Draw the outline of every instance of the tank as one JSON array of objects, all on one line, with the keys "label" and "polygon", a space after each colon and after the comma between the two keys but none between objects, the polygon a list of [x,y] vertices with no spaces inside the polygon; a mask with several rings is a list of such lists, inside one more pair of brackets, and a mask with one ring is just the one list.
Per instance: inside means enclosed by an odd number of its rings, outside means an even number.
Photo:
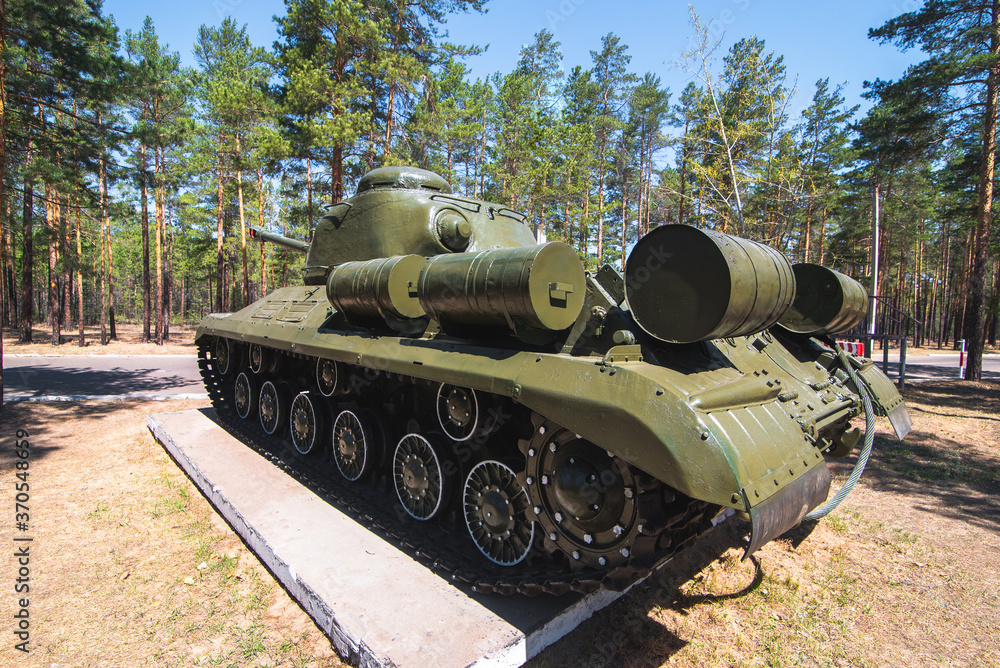
[{"label": "tank", "polygon": [[763,244],[689,226],[663,226],[640,239],[627,259],[625,276],[609,266],[587,272],[574,249],[560,242],[537,244],[526,218],[508,207],[455,194],[439,175],[406,166],[368,172],[352,198],[327,208],[307,244],[255,228],[251,236],[306,254],[302,285],[281,288],[236,313],[207,315],[196,332],[200,366],[214,407],[229,429],[324,496],[453,580],[480,592],[536,594],[625,588],[675,555],[698,536],[722,520],[747,522],[747,555],[795,526],[827,500],[830,488],[829,456],[848,456],[861,440],[855,421],[872,433],[875,416],[888,416],[901,439],[909,429],[909,415],[893,385],[871,362],[842,352],[828,334],[865,316],[865,289],[843,274],[795,270],[779,252]]}]

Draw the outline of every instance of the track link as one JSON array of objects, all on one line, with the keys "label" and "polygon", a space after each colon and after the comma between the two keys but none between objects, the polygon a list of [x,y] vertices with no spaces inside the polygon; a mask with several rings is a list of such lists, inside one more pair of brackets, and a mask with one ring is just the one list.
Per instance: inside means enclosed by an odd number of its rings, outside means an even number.
[{"label": "track link", "polygon": [[451,512],[440,521],[420,522],[410,519],[396,501],[391,484],[384,475],[372,482],[351,484],[343,480],[331,458],[302,457],[282,438],[267,435],[255,419],[240,420],[234,409],[231,381],[218,373],[210,356],[210,341],[207,337],[198,342],[198,364],[207,392],[223,428],[325,500],[400,547],[450,582],[465,586],[478,593],[518,594],[531,596],[542,594],[590,593],[603,587],[621,591],[649,573],[654,568],[677,555],[692,540],[712,527],[711,520],[717,508],[704,502],[684,498],[670,507],[677,512],[665,514],[659,508],[649,516],[641,506],[639,515],[647,528],[628,562],[611,570],[601,569],[572,570],[567,560],[549,555],[536,554],[517,567],[499,567],[489,563],[475,548],[456,512]]}]

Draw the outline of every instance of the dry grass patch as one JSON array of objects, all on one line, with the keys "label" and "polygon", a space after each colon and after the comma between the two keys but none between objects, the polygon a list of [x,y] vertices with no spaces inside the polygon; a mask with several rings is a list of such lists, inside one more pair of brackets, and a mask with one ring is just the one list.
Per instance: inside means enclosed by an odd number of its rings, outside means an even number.
[{"label": "dry grass patch", "polygon": [[[180,401],[148,403],[15,404],[4,408],[0,422],[4,436],[10,439],[18,427],[31,432],[32,532],[32,650],[29,664],[43,666],[341,666],[327,639],[223,521],[146,430],[146,413],[195,408],[206,402]],[[0,476],[13,477],[9,449],[0,456]],[[12,597],[4,596],[0,614],[10,620]],[[10,657],[10,647],[3,647],[0,656]]]}]

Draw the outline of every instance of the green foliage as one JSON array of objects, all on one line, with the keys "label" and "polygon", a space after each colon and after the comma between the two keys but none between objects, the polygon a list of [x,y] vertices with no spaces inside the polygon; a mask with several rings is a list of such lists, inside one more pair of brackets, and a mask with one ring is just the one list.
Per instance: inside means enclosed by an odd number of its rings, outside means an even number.
[{"label": "green foliage", "polygon": [[[606,263],[621,267],[635,240],[659,224],[686,223],[762,240],[803,261],[831,264],[862,279],[870,272],[872,188],[879,183],[883,220],[882,281],[895,309],[929,325],[910,331],[923,337],[959,330],[970,285],[969,250],[978,228],[986,81],[1000,60],[992,45],[990,4],[968,0],[933,0],[871,32],[873,39],[926,50],[927,58],[898,80],[871,82],[868,95],[874,103],[864,117],[827,78],[817,81],[808,107],[797,118],[791,111],[796,85],[783,58],[758,37],[738,38],[725,53],[693,12],[695,46],[680,63],[692,80],[674,97],[656,74],[631,72],[628,46],[612,33],[601,38],[586,63],[564,63],[559,42],[547,29],[535,35],[507,70],[473,81],[464,59],[480,47],[449,44],[442,29],[448,14],[484,10],[485,0],[287,0],[274,49],[258,48],[232,19],[200,28],[194,48],[195,70],[181,69],[178,55],[162,46],[149,19],[119,44],[113,22],[80,0],[46,5],[8,1],[7,104],[7,230],[17,215],[21,242],[3,277],[34,269],[28,288],[44,289],[44,253],[27,254],[26,239],[47,250],[53,240],[60,285],[82,276],[84,293],[96,296],[103,280],[113,292],[117,318],[138,319],[154,281],[146,281],[142,229],[156,209],[163,221],[161,279],[175,319],[196,319],[209,310],[234,309],[276,287],[297,281],[301,256],[245,243],[244,226],[256,224],[305,240],[324,204],[351,195],[361,174],[380,165],[413,164],[442,174],[457,192],[498,202],[525,212],[539,239],[562,240],[576,247],[590,269]],[[85,317],[107,319],[112,311],[89,296]],[[81,255],[76,257],[73,234],[77,207],[81,212]],[[60,219],[46,207],[54,197],[66,213]],[[56,224],[31,227],[32,217]],[[903,328],[888,319],[879,327]],[[109,202],[100,201],[105,180]]]}]

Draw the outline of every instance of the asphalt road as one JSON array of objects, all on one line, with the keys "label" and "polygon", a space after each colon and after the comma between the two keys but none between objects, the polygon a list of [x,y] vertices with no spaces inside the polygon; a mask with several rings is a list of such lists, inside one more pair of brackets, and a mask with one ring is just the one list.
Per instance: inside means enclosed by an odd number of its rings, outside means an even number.
[{"label": "asphalt road", "polygon": [[[959,353],[948,354],[918,355],[907,354],[906,363],[906,380],[947,379],[957,379],[959,375]],[[1000,354],[985,354],[983,358],[983,380],[995,380],[1000,379]],[[888,375],[895,380],[899,373],[899,350],[891,350],[889,356]],[[881,351],[876,349],[872,357],[873,361],[881,368],[883,359]]]},{"label": "asphalt road", "polygon": [[198,369],[196,356],[190,355],[101,356],[35,356],[4,355],[4,400],[54,398],[99,397],[148,398],[204,396],[205,392]]}]

